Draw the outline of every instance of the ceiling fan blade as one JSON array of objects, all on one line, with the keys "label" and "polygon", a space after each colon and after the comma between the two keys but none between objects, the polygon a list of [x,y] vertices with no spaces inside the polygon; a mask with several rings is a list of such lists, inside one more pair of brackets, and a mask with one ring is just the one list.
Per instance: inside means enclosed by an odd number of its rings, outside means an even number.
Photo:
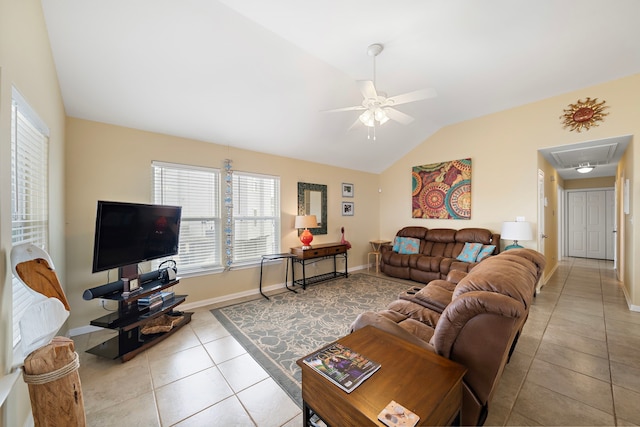
[{"label": "ceiling fan blade", "polygon": [[351,107],[347,107],[335,109],[325,110],[320,111],[322,112],[335,112],[350,111],[365,110],[366,108],[362,106],[353,106]]},{"label": "ceiling fan blade", "polygon": [[429,89],[424,89],[411,92],[387,98],[385,105],[393,105],[393,106],[417,101],[436,97],[437,95],[436,90],[431,88]]},{"label": "ceiling fan blade", "polygon": [[347,133],[348,132],[352,130],[362,124],[358,117],[356,119],[352,125],[347,129]]},{"label": "ceiling fan blade", "polygon": [[362,94],[365,99],[376,99],[378,95],[377,94],[375,87],[372,81],[368,80],[366,81],[358,81],[358,86]]},{"label": "ceiling fan blade", "polygon": [[392,120],[396,121],[405,125],[407,125],[414,121],[414,118],[410,116],[395,109],[389,107],[385,107],[384,110],[388,117]]}]

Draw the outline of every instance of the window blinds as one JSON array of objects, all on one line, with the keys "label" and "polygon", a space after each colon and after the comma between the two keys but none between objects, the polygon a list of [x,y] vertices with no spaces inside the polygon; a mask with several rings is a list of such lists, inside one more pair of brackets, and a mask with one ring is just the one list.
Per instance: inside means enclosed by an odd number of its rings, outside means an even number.
[{"label": "window blinds", "polygon": [[216,169],[157,162],[153,162],[153,193],[154,203],[159,204],[182,206],[182,213],[179,246],[179,253],[171,258],[175,260],[181,272],[196,272],[221,267],[220,230],[221,224],[220,201],[221,196],[220,187],[220,171]]},{"label": "window blinds", "polygon": [[[13,87],[12,96],[11,144],[12,173],[11,177],[12,199],[12,244],[25,243],[32,243],[46,250],[48,245],[48,144],[49,130],[31,109],[17,90]],[[19,321],[27,307],[31,304],[32,297],[14,275],[12,279],[13,297],[13,344],[14,348],[20,341]]]},{"label": "window blinds", "polygon": [[260,175],[234,171],[233,176],[233,257],[234,263],[246,263],[260,260],[260,255],[278,253],[280,249],[280,195],[279,190],[280,182],[279,177]]}]

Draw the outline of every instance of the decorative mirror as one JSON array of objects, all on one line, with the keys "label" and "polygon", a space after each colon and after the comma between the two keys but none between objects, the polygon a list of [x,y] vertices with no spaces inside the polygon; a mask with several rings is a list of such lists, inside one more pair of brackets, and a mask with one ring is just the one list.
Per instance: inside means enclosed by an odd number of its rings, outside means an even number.
[{"label": "decorative mirror", "polygon": [[[318,228],[311,229],[312,234],[317,235],[327,234],[327,185],[298,182],[298,215],[316,215],[318,223]],[[299,230],[299,234],[303,231]]]}]

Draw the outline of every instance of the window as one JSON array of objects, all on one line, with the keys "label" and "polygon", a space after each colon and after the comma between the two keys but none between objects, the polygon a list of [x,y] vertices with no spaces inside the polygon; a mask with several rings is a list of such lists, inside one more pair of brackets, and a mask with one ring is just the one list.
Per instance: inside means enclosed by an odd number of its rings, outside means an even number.
[{"label": "window", "polygon": [[[31,243],[41,247],[46,250],[48,246],[48,146],[49,130],[27,104],[17,90],[13,87],[12,96],[11,142],[11,149],[12,227],[12,244],[25,243]],[[13,343],[14,349],[20,341],[19,321],[27,307],[31,304],[32,297],[16,277],[12,277],[13,295]]]},{"label": "window", "polygon": [[280,249],[280,212],[279,177],[252,174],[233,171],[233,258],[234,264],[247,263],[257,261],[264,254],[278,253]]},{"label": "window", "polygon": [[173,257],[181,272],[199,272],[214,269],[221,267],[220,229],[221,225],[220,200],[221,196],[220,185],[220,173],[218,169],[153,162],[153,193],[154,203],[159,204],[182,206],[182,216],[180,230],[179,253]]}]

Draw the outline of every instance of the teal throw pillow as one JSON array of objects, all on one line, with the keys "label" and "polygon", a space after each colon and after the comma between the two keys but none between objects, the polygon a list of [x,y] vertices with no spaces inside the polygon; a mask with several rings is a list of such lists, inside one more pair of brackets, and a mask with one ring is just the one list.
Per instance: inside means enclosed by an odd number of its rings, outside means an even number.
[{"label": "teal throw pillow", "polygon": [[393,249],[394,252],[398,252],[399,250],[400,240],[403,238],[396,236],[394,240]]},{"label": "teal throw pillow", "polygon": [[398,253],[403,254],[417,254],[419,251],[420,243],[419,239],[415,238],[411,238],[401,237],[399,242]]},{"label": "teal throw pillow", "polygon": [[460,261],[467,262],[471,263],[476,261],[477,256],[481,250],[483,245],[480,243],[473,243],[467,242],[464,247],[460,254],[458,255],[457,259]]},{"label": "teal throw pillow", "polygon": [[476,262],[479,262],[488,257],[492,255],[494,251],[496,246],[494,245],[483,245],[482,248],[478,254],[476,258]]}]

